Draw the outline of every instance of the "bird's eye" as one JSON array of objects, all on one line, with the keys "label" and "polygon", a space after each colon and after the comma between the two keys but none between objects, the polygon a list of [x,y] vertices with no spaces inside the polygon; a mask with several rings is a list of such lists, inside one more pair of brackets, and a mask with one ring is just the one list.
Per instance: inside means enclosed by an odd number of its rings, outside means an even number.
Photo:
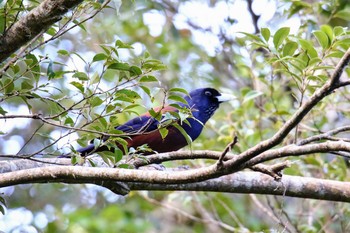
[{"label": "bird's eye", "polygon": [[209,91],[205,91],[205,95],[210,97],[211,95],[212,97],[212,93]]}]

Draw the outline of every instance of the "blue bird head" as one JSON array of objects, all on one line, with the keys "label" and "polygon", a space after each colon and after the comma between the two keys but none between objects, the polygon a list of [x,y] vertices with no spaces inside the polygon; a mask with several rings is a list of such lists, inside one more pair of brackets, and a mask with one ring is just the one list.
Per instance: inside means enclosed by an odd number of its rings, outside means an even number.
[{"label": "blue bird head", "polygon": [[219,107],[220,103],[234,99],[234,95],[222,94],[220,92],[213,88],[199,88],[201,89],[196,89],[190,92],[188,96],[184,97],[188,103],[188,107],[192,110],[192,113],[193,117],[200,121],[203,125],[205,124]]},{"label": "blue bird head", "polygon": [[205,124],[219,107],[220,103],[231,100],[235,98],[233,95],[222,94],[213,88],[202,88],[191,91],[188,96],[185,96],[185,100],[186,100],[188,104],[182,105],[187,107],[191,110],[193,118],[187,118],[190,125],[186,124],[181,125],[183,128],[191,138],[194,141],[200,134]]}]

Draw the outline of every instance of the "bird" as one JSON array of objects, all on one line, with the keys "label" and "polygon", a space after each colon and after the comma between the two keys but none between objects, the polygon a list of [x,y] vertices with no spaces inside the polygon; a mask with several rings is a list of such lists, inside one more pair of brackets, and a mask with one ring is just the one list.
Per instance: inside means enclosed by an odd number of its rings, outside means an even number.
[{"label": "bird", "polygon": [[[127,148],[136,148],[143,145],[147,145],[150,150],[143,153],[145,155],[149,154],[176,151],[186,146],[198,138],[202,131],[204,126],[218,108],[221,103],[231,100],[235,98],[233,95],[223,94],[213,88],[207,87],[194,90],[184,97],[187,103],[181,102],[174,103],[182,108],[186,108],[191,111],[192,115],[181,122],[177,119],[177,126],[171,123],[165,126],[168,135],[162,137],[161,133],[159,128],[163,122],[167,113],[172,112],[179,112],[178,108],[169,105],[154,109],[154,111],[163,115],[160,118],[156,119],[148,112],[134,118],[119,126],[114,128],[128,135],[125,139],[127,143]],[[110,150],[105,146],[96,147],[93,143],[87,146],[76,150],[82,156],[86,156],[98,152]],[[125,152],[122,146],[120,144],[118,148]],[[104,138],[103,141],[107,140],[109,138]]]}]

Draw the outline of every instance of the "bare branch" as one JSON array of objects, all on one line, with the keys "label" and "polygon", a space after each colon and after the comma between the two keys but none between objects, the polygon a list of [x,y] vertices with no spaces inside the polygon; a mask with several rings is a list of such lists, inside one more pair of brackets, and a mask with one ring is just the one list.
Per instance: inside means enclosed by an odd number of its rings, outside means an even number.
[{"label": "bare branch", "polygon": [[327,139],[329,140],[329,137],[337,134],[342,132],[349,131],[350,131],[350,126],[344,126],[337,128],[333,130],[326,132],[322,134],[316,135],[313,136],[300,141],[296,144],[300,146],[303,145],[313,142],[322,140]]},{"label": "bare branch", "polygon": [[[222,177],[201,182],[173,184],[178,182],[184,173],[189,171],[170,172],[168,171],[157,171],[139,170],[92,167],[68,166],[48,166],[0,174],[0,187],[8,186],[27,183],[52,183],[56,182],[73,183],[86,183],[95,184],[109,188],[116,193],[126,195],[129,190],[182,190],[203,191],[268,194],[275,195],[285,195],[293,197],[298,197],[318,199],[346,202],[350,202],[350,183],[294,176],[283,176],[280,182],[275,181],[272,177],[264,174],[253,172],[240,172]],[[198,172],[198,169],[194,169],[193,172]],[[125,184],[120,182],[126,182]]]},{"label": "bare branch", "polygon": [[233,141],[229,143],[226,147],[224,151],[220,156],[217,162],[218,167],[219,166],[222,166],[224,159],[227,153],[231,151],[234,146],[238,141],[238,137],[235,135],[234,134]]},{"label": "bare branch", "polygon": [[262,153],[256,157],[252,159],[245,164],[247,166],[251,166],[267,161],[279,158],[290,156],[297,156],[311,154],[316,153],[339,152],[350,152],[350,143],[342,141],[329,141],[321,143],[305,145],[301,146],[295,145],[295,144],[276,149],[272,149],[268,151]]},{"label": "bare branch", "polygon": [[271,177],[264,174],[253,172],[238,172],[233,174],[201,182],[180,185],[172,184],[131,183],[127,182],[127,184],[131,190],[167,190],[206,191],[219,192],[242,193],[254,193],[259,194],[284,195],[294,197],[307,198],[346,202],[350,202],[350,182],[343,182],[295,176],[284,175],[281,181],[276,181]]}]

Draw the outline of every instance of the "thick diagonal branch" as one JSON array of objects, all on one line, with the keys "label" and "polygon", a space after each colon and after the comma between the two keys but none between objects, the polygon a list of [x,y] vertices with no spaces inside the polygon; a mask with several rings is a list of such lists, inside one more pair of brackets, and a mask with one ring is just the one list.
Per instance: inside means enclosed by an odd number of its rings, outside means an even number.
[{"label": "thick diagonal branch", "polygon": [[225,166],[228,170],[233,171],[237,171],[242,164],[247,161],[251,159],[261,153],[281,143],[290,132],[291,130],[295,128],[310,111],[314,107],[325,97],[332,93],[336,89],[344,85],[340,82],[340,78],[345,68],[350,62],[350,47],[343,56],[337,65],[329,81],[326,83],[311,96],[309,100],[305,101],[304,103],[293,115],[280,129],[273,137],[260,143],[244,152],[233,159],[227,162]]}]

